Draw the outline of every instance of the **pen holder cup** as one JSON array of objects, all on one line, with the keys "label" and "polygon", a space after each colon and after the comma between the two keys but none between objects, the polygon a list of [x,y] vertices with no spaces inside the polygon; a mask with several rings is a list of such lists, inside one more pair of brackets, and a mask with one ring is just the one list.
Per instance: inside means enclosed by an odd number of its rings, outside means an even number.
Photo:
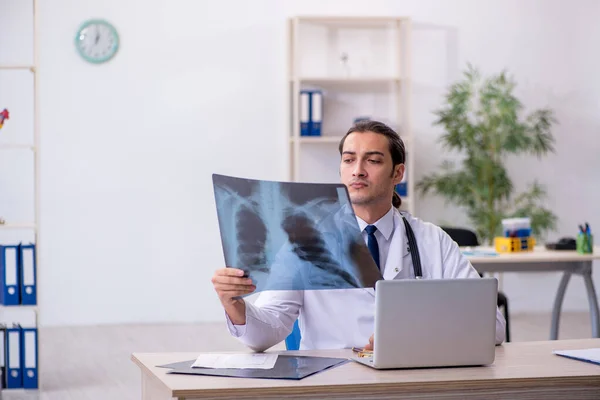
[{"label": "pen holder cup", "polygon": [[593,236],[594,235],[590,234],[579,233],[577,236],[576,241],[576,249],[578,253],[583,254],[589,254],[593,253]]}]

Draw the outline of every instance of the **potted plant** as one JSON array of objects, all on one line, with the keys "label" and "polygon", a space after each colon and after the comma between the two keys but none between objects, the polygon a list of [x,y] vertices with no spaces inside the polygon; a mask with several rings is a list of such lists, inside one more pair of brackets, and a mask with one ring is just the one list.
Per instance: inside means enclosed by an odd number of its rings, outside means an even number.
[{"label": "potted plant", "polygon": [[481,242],[491,245],[495,236],[502,235],[501,219],[512,217],[530,217],[533,235],[541,235],[555,227],[557,218],[551,211],[544,207],[542,202],[546,196],[546,190],[535,180],[524,193],[515,194],[513,184],[504,165],[507,155],[532,154],[540,158],[553,150],[554,139],[551,133],[552,124],[556,122],[550,109],[538,109],[522,117],[523,106],[513,93],[515,83],[505,72],[485,78],[469,63],[463,79],[451,85],[445,96],[446,104],[434,112],[438,116],[434,124],[442,126],[445,131],[440,139],[445,149],[459,152],[463,158],[459,164],[444,160],[440,171],[426,175],[415,185],[421,196],[431,193],[443,196],[448,201],[464,208]]}]

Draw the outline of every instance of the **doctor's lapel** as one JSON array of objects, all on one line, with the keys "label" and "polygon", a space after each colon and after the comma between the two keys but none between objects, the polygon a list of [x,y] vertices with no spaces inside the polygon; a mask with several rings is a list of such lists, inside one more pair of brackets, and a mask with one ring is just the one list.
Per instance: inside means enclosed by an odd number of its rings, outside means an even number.
[{"label": "doctor's lapel", "polygon": [[395,279],[401,275],[406,275],[406,271],[410,271],[412,268],[412,263],[408,249],[408,244],[404,224],[400,215],[396,214],[394,217],[394,232],[392,236],[386,261],[383,276],[385,280]]}]

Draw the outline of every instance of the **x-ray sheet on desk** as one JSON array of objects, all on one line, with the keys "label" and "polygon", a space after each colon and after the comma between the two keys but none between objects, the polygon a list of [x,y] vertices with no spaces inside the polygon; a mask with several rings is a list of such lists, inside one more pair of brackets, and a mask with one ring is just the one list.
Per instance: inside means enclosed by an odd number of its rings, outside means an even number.
[{"label": "x-ray sheet on desk", "polygon": [[304,183],[254,180],[213,174],[213,180],[217,212],[226,266],[245,270],[256,286],[256,292],[268,290],[307,290],[360,288],[373,287],[381,275],[366,246],[350,203],[346,186],[339,184]]}]

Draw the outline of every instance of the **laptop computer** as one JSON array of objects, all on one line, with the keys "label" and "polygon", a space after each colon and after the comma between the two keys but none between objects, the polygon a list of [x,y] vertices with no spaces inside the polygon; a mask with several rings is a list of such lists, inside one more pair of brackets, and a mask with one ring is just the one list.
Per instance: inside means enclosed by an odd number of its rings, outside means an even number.
[{"label": "laptop computer", "polygon": [[376,284],[376,296],[374,350],[370,355],[361,357],[355,356],[353,360],[377,369],[388,369],[488,365],[494,363],[497,299],[497,279],[487,278],[441,279],[379,280]]}]

